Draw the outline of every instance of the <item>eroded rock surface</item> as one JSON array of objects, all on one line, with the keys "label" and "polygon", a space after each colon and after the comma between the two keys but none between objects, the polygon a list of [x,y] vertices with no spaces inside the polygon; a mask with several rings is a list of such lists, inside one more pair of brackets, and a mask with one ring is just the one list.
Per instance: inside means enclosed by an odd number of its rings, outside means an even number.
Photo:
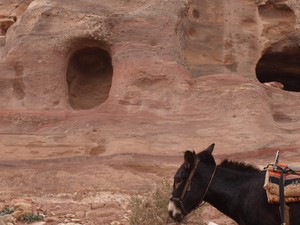
[{"label": "eroded rock surface", "polygon": [[[262,167],[273,161],[276,151],[280,150],[282,159],[289,163],[299,162],[300,107],[299,78],[299,26],[300,8],[296,0],[278,1],[265,0],[255,1],[246,0],[212,1],[183,0],[175,1],[156,0],[146,1],[142,0],[88,1],[58,0],[10,1],[0,0],[0,100],[1,198],[28,197],[50,209],[61,204],[61,209],[55,209],[55,213],[61,210],[64,215],[79,210],[78,215],[85,224],[101,221],[107,223],[121,220],[127,213],[126,205],[131,195],[149,192],[165,177],[171,179],[181,161],[182,152],[187,149],[202,150],[212,142],[216,143],[215,156],[219,162],[225,158],[250,162]],[[83,215],[86,206],[120,202],[116,210],[113,203],[101,211],[94,209]],[[220,225],[232,223],[222,217],[215,221]],[[55,222],[64,222],[54,217]],[[278,84],[276,88],[269,83]]]}]

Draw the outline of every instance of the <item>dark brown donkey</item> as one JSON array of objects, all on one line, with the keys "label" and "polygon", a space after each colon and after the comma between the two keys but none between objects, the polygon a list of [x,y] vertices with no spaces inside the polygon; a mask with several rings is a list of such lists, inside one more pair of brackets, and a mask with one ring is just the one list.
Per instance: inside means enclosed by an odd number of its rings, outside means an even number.
[{"label": "dark brown donkey", "polygon": [[[174,185],[171,199],[170,199],[168,208],[170,217],[176,221],[179,222],[188,214],[195,209],[204,201],[209,203],[223,213],[234,220],[240,225],[281,225],[281,219],[279,209],[279,204],[272,204],[268,203],[266,193],[263,187],[265,178],[265,171],[257,168],[251,165],[225,160],[220,165],[216,165],[214,158],[212,155],[214,143],[205,150],[197,154],[194,152],[186,151],[184,157],[184,162],[178,170],[174,178]],[[290,225],[300,225],[300,201],[293,203],[288,203],[290,210]]]}]

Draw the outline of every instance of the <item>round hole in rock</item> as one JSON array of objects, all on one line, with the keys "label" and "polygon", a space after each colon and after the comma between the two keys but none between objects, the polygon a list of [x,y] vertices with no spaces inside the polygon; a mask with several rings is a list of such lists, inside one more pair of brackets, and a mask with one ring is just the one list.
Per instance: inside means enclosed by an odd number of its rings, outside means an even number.
[{"label": "round hole in rock", "polygon": [[73,109],[90,109],[100,105],[105,102],[108,97],[111,86],[113,70],[111,60],[110,54],[106,51],[98,47],[89,47],[78,50],[70,58],[66,77],[67,79],[69,99],[70,104]]},{"label": "round hole in rock", "polygon": [[256,74],[257,78],[261,83],[277,81],[284,85],[283,89],[289,91],[300,92],[300,50],[292,49],[281,52],[268,52],[264,54],[258,62],[256,66]]}]

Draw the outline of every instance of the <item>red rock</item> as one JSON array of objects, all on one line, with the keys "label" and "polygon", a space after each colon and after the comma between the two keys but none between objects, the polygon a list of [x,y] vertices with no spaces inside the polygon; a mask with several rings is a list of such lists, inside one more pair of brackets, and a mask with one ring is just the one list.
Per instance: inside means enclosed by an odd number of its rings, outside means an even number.
[{"label": "red rock", "polygon": [[[73,203],[58,210],[69,213],[88,211],[89,219],[98,221],[98,202],[120,202],[121,207],[115,204],[109,205],[106,219],[112,215],[119,216],[123,212],[130,195],[150,192],[164,177],[173,178],[175,168],[180,164],[182,152],[187,149],[202,150],[212,142],[216,143],[215,156],[218,161],[224,158],[246,161],[264,166],[272,161],[277,150],[288,164],[299,160],[300,144],[299,136],[300,104],[298,85],[299,38],[296,29],[299,25],[299,8],[294,0],[287,3],[280,1],[237,1],[226,4],[222,1],[163,1],[157,0],[113,1],[109,0],[73,1],[11,0],[0,3],[1,26],[0,47],[0,97],[1,199],[29,197],[44,205]],[[283,90],[260,84],[269,81],[283,83]]]}]

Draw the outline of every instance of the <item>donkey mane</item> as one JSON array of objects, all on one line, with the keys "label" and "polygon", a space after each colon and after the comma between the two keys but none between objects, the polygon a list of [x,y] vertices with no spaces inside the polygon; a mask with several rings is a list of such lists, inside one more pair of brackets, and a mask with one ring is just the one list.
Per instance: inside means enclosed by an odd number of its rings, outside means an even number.
[{"label": "donkey mane", "polygon": [[240,172],[245,173],[252,174],[261,172],[261,170],[255,166],[251,164],[249,164],[242,162],[231,161],[231,160],[226,159],[220,163],[220,166],[224,168],[226,168]]}]

